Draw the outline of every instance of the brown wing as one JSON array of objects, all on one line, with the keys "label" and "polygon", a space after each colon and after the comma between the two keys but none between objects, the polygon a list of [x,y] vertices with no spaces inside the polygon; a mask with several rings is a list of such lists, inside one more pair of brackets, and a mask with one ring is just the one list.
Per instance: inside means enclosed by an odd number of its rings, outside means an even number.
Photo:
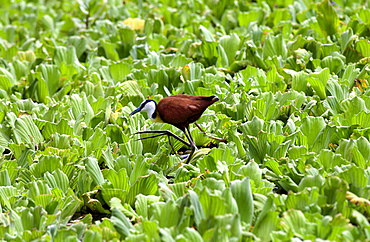
[{"label": "brown wing", "polygon": [[159,102],[157,106],[157,110],[162,120],[167,123],[172,124],[177,127],[181,129],[190,123],[195,122],[200,117],[207,107],[219,99],[212,97],[194,96],[181,94],[167,97],[163,99]]},{"label": "brown wing", "polygon": [[159,102],[157,106],[157,110],[162,120],[167,123],[172,124],[178,124],[186,122],[191,117],[199,113],[201,106],[195,101],[187,98],[170,96],[163,99]]}]

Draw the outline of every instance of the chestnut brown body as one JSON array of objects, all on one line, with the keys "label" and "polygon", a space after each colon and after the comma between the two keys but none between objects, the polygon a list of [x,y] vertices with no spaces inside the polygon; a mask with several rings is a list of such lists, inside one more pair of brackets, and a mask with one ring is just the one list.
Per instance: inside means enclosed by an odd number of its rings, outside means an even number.
[{"label": "chestnut brown body", "polygon": [[183,131],[189,126],[189,124],[194,122],[199,119],[205,110],[211,105],[219,99],[212,96],[207,97],[205,96],[196,96],[181,94],[179,95],[175,95],[164,98],[157,104],[157,113],[162,121],[173,125]]}]

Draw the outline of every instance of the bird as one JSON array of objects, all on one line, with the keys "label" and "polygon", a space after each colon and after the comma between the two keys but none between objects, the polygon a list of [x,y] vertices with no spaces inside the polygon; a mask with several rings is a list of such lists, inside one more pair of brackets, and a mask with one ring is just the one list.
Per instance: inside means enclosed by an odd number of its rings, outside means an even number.
[{"label": "bird", "polygon": [[153,133],[158,135],[155,135],[141,138],[138,140],[152,138],[164,135],[170,136],[178,140],[191,148],[191,152],[188,157],[186,163],[189,162],[196,148],[196,146],[189,129],[189,125],[197,121],[208,107],[219,100],[216,96],[196,96],[183,94],[179,94],[166,97],[162,99],[157,103],[153,100],[146,100],[141,103],[138,108],[131,112],[130,116],[142,111],[147,113],[149,118],[154,122],[168,123],[182,130],[189,142],[174,134],[168,130],[162,130],[140,131],[134,134]]}]

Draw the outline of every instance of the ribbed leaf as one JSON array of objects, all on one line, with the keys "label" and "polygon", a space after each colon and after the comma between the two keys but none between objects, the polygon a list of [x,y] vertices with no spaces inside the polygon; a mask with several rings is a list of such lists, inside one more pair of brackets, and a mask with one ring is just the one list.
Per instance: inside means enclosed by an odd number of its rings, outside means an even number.
[{"label": "ribbed leaf", "polygon": [[117,61],[119,60],[119,56],[117,51],[116,50],[116,45],[115,43],[111,43],[105,40],[102,40],[101,43],[102,47],[103,47],[105,52],[105,56],[109,59],[114,60],[112,61]]},{"label": "ribbed leaf", "polygon": [[144,217],[142,218],[148,219],[149,212],[148,211],[151,204],[159,201],[160,197],[152,196],[145,196],[141,194],[138,194],[136,198],[137,198],[135,204],[135,208],[138,215]]},{"label": "ribbed leaf", "polygon": [[74,195],[70,195],[63,200],[63,204],[60,210],[61,212],[60,216],[62,220],[62,223],[67,223],[75,213],[77,210],[81,205],[81,201]]},{"label": "ribbed leaf", "polygon": [[15,187],[9,186],[1,186],[0,189],[0,197],[1,205],[5,206],[9,209],[11,209],[12,208],[10,200],[13,196],[17,196],[18,191],[17,190]]},{"label": "ribbed leaf", "polygon": [[54,61],[58,66],[62,66],[63,62],[65,66],[66,65],[71,65],[78,69],[78,70],[83,69],[85,69],[86,68],[79,63],[76,53],[76,49],[73,47],[66,48],[65,46],[57,46],[55,50]]},{"label": "ribbed leaf", "polygon": [[127,201],[130,205],[134,205],[135,200],[137,195],[139,194],[148,195],[155,195],[158,189],[158,179],[153,172],[149,175],[143,176],[142,177],[138,177],[137,181],[132,185],[127,196]]},{"label": "ribbed leaf", "polygon": [[345,67],[345,63],[344,62],[340,57],[336,56],[328,56],[324,58],[323,58],[321,63],[323,68],[329,68],[329,70],[333,73],[338,73]]},{"label": "ribbed leaf", "polygon": [[253,229],[253,233],[262,240],[267,241],[271,240],[271,232],[277,229],[279,224],[278,213],[274,211],[267,211],[265,215],[258,220],[258,225],[256,225]]},{"label": "ribbed leaf", "polygon": [[325,87],[327,82],[328,82],[330,75],[330,70],[327,68],[326,68],[322,70],[321,71],[310,74],[310,77],[307,79],[310,84],[315,91],[318,96],[322,99],[325,99],[326,97]]},{"label": "ribbed leaf", "polygon": [[173,200],[170,200],[165,203],[163,202],[157,202],[152,204],[151,207],[151,211],[152,215],[151,219],[153,219],[156,221],[158,221],[159,227],[163,228],[166,227],[171,228],[169,227],[177,226],[179,222],[180,218],[180,213],[179,209],[177,205]]},{"label": "ribbed leaf", "polygon": [[72,110],[75,120],[77,120],[79,116],[85,114],[84,119],[85,123],[88,124],[93,117],[94,116],[94,112],[90,104],[85,95],[82,95],[82,97],[76,94],[73,94],[70,99],[72,106]]},{"label": "ribbed leaf", "polygon": [[300,236],[300,237],[304,237],[305,234],[309,234],[311,232],[310,229],[311,229],[307,223],[306,224],[306,219],[303,214],[302,211],[296,210],[288,210],[288,211],[284,213],[284,218],[283,216],[282,221],[284,221],[283,227],[286,231],[290,231]]},{"label": "ribbed leaf", "polygon": [[6,91],[7,92],[9,92],[11,87],[13,86],[13,84],[9,79],[8,77],[4,75],[0,75],[0,88]]},{"label": "ribbed leaf", "polygon": [[34,197],[35,203],[35,205],[42,206],[40,207],[46,208],[47,205],[50,204],[53,199],[53,194],[42,194],[40,195]]},{"label": "ribbed leaf", "polygon": [[14,133],[15,139],[18,144],[22,143],[33,144],[39,144],[44,140],[42,135],[40,131],[33,121],[32,117],[28,115],[22,115],[21,117],[16,119]]},{"label": "ribbed leaf", "polygon": [[0,173],[0,186],[11,186],[11,183],[10,178],[8,172],[8,170],[1,170]]},{"label": "ribbed leaf", "polygon": [[42,74],[43,79],[46,82],[49,95],[51,96],[58,90],[59,86],[59,81],[60,77],[58,67],[54,65],[40,65],[37,70],[41,72]]},{"label": "ribbed leaf", "polygon": [[140,88],[139,84],[135,81],[125,81],[121,83],[120,82],[120,87],[123,93],[124,94],[128,96],[138,96],[142,98],[143,98],[143,96],[140,90]]},{"label": "ribbed leaf", "polygon": [[200,25],[199,28],[202,32],[204,36],[204,39],[207,41],[215,41],[215,39],[214,39],[212,34],[207,28],[202,25]]},{"label": "ribbed leaf", "polygon": [[130,183],[131,185],[135,183],[141,175],[142,176],[147,175],[149,171],[149,166],[145,160],[141,158],[136,161],[133,169],[130,176]]},{"label": "ribbed leaf", "polygon": [[44,194],[51,194],[50,188],[49,187],[46,183],[46,182],[40,180],[38,181],[33,181],[28,184],[28,195],[30,198],[34,198],[37,196]]},{"label": "ribbed leaf", "polygon": [[116,188],[104,188],[101,192],[101,194],[105,202],[108,203],[110,202],[112,198],[119,198],[121,200],[125,200],[128,193],[128,192],[129,191]]},{"label": "ribbed leaf", "polygon": [[202,44],[200,48],[202,53],[203,58],[204,57],[206,65],[208,65],[208,66],[216,64],[218,57],[219,57],[217,49],[218,44],[217,42],[208,40],[209,41],[206,41],[202,42]]},{"label": "ribbed leaf", "polygon": [[339,175],[341,177],[346,181],[352,186],[355,186],[359,188],[365,187],[368,181],[367,176],[366,178],[364,169],[353,166],[347,170],[343,172]]},{"label": "ribbed leaf", "polygon": [[194,219],[195,223],[199,226],[202,222],[202,221],[206,219],[204,211],[201,203],[200,202],[198,194],[191,190],[189,190],[189,193],[190,201],[193,211],[194,215]]},{"label": "ribbed leaf", "polygon": [[53,188],[59,188],[65,193],[69,187],[69,180],[66,174],[61,171],[62,170],[56,169],[58,170],[53,171],[51,175],[48,171],[44,175],[45,180],[47,180],[50,187]]},{"label": "ribbed leaf", "polygon": [[86,170],[94,181],[95,185],[101,185],[105,182],[101,171],[99,167],[97,159],[92,157],[88,157],[86,160],[85,165],[86,163]]},{"label": "ribbed leaf", "polygon": [[129,231],[133,229],[133,227],[131,223],[127,217],[117,208],[113,207],[112,210],[112,215],[111,220],[114,225],[116,229],[121,235],[125,237],[129,236],[131,232]]},{"label": "ribbed leaf", "polygon": [[130,187],[129,179],[126,169],[122,168],[117,172],[113,170],[110,169],[107,174],[106,177],[112,184],[113,188],[117,188],[128,191]]},{"label": "ribbed leaf", "polygon": [[285,41],[282,35],[272,36],[274,35],[268,35],[268,36],[265,43],[263,47],[263,51],[264,55],[265,58],[270,57],[277,56],[281,56],[285,58],[287,55],[287,50],[286,46]]},{"label": "ribbed leaf", "polygon": [[[13,75],[6,69],[2,67],[0,67],[0,75],[6,78],[6,82],[4,87],[6,88],[6,87],[10,88],[12,86],[16,84],[16,81]],[[5,88],[4,90],[6,90]]]},{"label": "ribbed leaf", "polygon": [[320,134],[320,133],[326,126],[325,120],[321,117],[313,117],[309,116],[304,119],[300,128],[303,133],[307,138],[308,144],[308,148],[311,148],[315,143]]},{"label": "ribbed leaf", "polygon": [[30,166],[30,170],[35,177],[41,177],[43,176],[45,172],[52,172],[58,169],[62,169],[62,165],[63,166],[61,157],[54,155],[43,155],[39,158],[39,162],[37,163],[35,163]]},{"label": "ribbed leaf", "polygon": [[250,181],[248,177],[247,177],[240,181],[232,181],[231,184],[231,189],[233,196],[236,201],[238,205],[239,211],[240,217],[241,215],[241,220],[247,224],[251,225],[252,219],[253,219],[254,209],[252,193],[250,185]]},{"label": "ribbed leaf", "polygon": [[259,167],[257,163],[255,161],[251,160],[251,161],[246,164],[248,165],[245,165],[239,168],[238,173],[250,178],[252,180],[253,180],[257,187],[258,187],[261,181],[262,177],[262,171]]},{"label": "ribbed leaf", "polygon": [[77,58],[80,58],[82,54],[86,51],[87,45],[87,41],[85,37],[83,36],[71,36],[68,40],[67,42],[75,47],[76,53]]},{"label": "ribbed leaf", "polygon": [[366,40],[360,40],[356,42],[356,50],[360,53],[362,57],[370,57],[370,43]]},{"label": "ribbed leaf", "polygon": [[119,62],[109,66],[109,68],[112,78],[117,82],[121,82],[125,79],[128,74],[130,74],[132,68],[128,63],[124,62]]},{"label": "ribbed leaf", "polygon": [[215,194],[216,195],[210,194],[205,188],[199,195],[199,200],[204,210],[205,217],[206,219],[214,216],[221,215],[225,214],[226,210],[226,205],[221,197]]},{"label": "ribbed leaf", "polygon": [[182,234],[190,241],[197,242],[202,242],[204,241],[198,231],[193,228],[186,228],[183,232]]},{"label": "ribbed leaf", "polygon": [[334,10],[334,5],[329,0],[325,0],[323,1],[317,5],[318,11],[318,15],[317,20],[322,31],[328,36],[336,34],[338,32],[339,22],[339,18],[337,13],[335,9]]},{"label": "ribbed leaf", "polygon": [[[222,37],[219,41],[219,47],[222,46],[227,56],[227,66],[229,66],[235,61],[236,54],[239,49],[240,39],[236,34],[233,34],[229,36],[227,35]],[[225,67],[227,67],[226,66],[222,66]]]}]

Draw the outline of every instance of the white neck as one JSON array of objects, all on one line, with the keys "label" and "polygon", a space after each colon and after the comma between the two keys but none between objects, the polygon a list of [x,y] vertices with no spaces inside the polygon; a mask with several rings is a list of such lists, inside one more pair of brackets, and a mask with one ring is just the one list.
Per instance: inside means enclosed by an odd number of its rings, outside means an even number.
[{"label": "white neck", "polygon": [[156,110],[156,104],[153,102],[148,102],[143,108],[141,111],[143,111],[147,113],[149,118],[152,120],[155,118],[153,118],[153,114],[155,114]]}]

